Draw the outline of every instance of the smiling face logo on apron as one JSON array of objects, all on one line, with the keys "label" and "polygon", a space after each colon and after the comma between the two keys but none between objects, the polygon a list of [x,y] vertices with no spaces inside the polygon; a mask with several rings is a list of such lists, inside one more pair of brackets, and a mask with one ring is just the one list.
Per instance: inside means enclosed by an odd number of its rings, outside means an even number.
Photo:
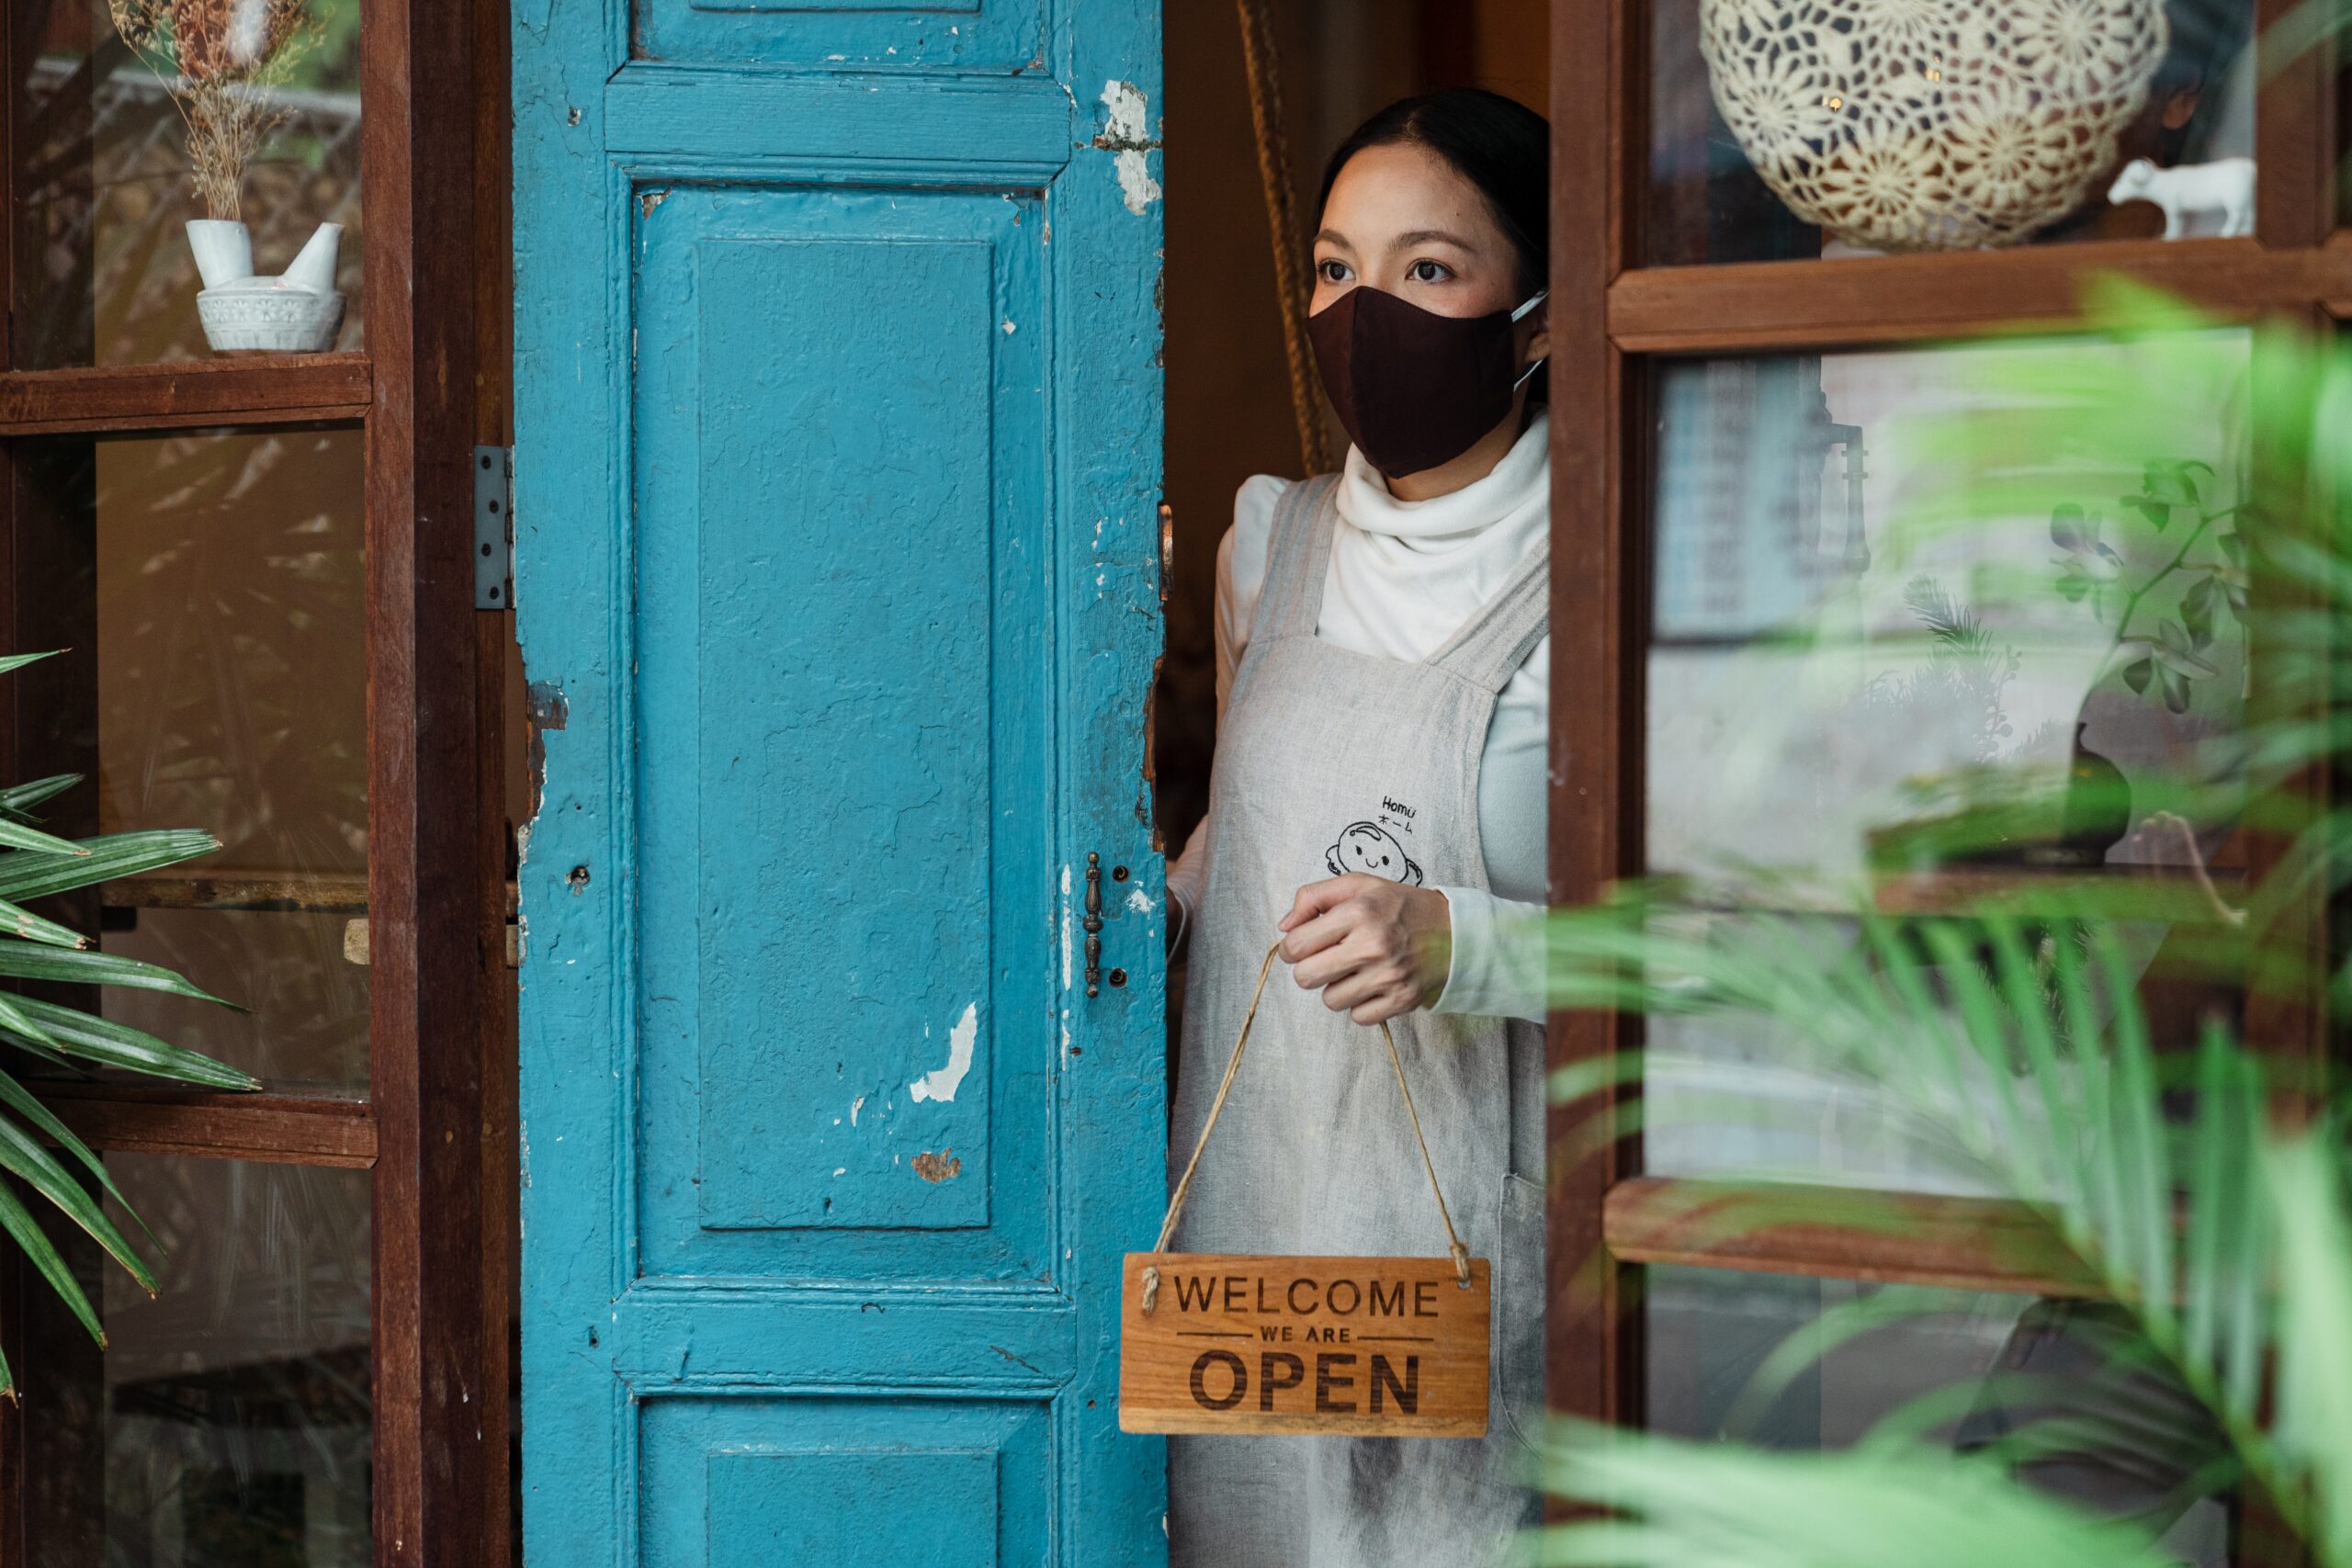
[{"label": "smiling face logo on apron", "polygon": [[[1334,476],[1294,485],[1276,510],[1264,588],[1217,745],[1209,816],[1207,883],[1193,923],[1172,1136],[1179,1155],[1194,1147],[1248,1007],[1267,939],[1304,883],[1357,872],[1414,886],[1488,888],[1477,820],[1478,770],[1497,696],[1545,633],[1548,554],[1542,545],[1445,645],[1417,664],[1357,653],[1315,637],[1337,516]],[[1386,1568],[1500,1560],[1507,1538],[1535,1517],[1525,1441],[1542,1401],[1542,1042],[1532,1025],[1415,1011],[1391,1021],[1436,1176],[1472,1256],[1492,1259],[1490,1427],[1485,1438],[1446,1441],[1292,1436],[1180,1437],[1169,1438],[1171,1568]],[[1278,972],[1263,996],[1248,1094],[1230,1099],[1217,1131],[1218,1154],[1200,1166],[1170,1247],[1181,1252],[1371,1258],[1426,1252],[1430,1198],[1396,1080],[1379,1040]]]},{"label": "smiling face logo on apron", "polygon": [[1333,877],[1360,873],[1414,886],[1423,886],[1423,872],[1391,829],[1383,823],[1361,819],[1345,828],[1325,855],[1325,865]]}]

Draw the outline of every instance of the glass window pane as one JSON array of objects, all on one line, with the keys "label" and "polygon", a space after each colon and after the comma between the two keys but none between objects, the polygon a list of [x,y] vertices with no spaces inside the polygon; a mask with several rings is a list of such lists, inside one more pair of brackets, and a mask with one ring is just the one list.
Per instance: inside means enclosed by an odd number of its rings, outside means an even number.
[{"label": "glass window pane", "polygon": [[[2255,78],[2252,0],[2106,0],[2067,6],[2046,0],[1958,0],[1922,6],[1865,4],[1863,0],[1666,0],[1651,8],[1651,175],[1645,246],[1650,263],[1671,265],[2168,235],[2160,197],[2182,209],[2181,237],[2250,231]],[[2129,178],[2121,204],[2109,199],[2120,175]],[[2184,181],[2191,165],[2222,165]]]},{"label": "glass window pane", "polygon": [[[19,141],[15,365],[23,369],[204,358],[215,351],[199,319],[198,269],[186,225],[190,219],[235,219],[246,225],[254,273],[283,274],[322,221],[343,225],[336,264],[318,274],[345,299],[339,327],[323,288],[306,321],[313,330],[299,342],[257,336],[250,316],[239,337],[234,265],[213,278],[219,349],[358,348],[361,338],[358,0],[237,0],[209,6],[141,0],[34,0],[30,15],[12,21],[19,39]],[[153,31],[134,50],[117,28],[116,17]],[[246,35],[267,40],[254,60],[243,52]]]},{"label": "glass window pane", "polygon": [[2227,1445],[2203,1408],[2179,1382],[2148,1368],[2146,1344],[2118,1308],[2081,1302],[1686,1268],[1652,1268],[1645,1273],[1646,1426],[1670,1436],[1735,1439],[1786,1450],[1832,1450],[1854,1446],[1895,1418],[1923,1417],[1928,1440],[1972,1451],[2032,1442],[2053,1424],[2072,1420],[2084,1439],[2018,1462],[2012,1472],[2028,1483],[2099,1517],[2132,1517],[2165,1528],[2164,1549],[2180,1562],[2218,1567],[2228,1560],[2228,1506],[2189,1479]]},{"label": "glass window pane", "polygon": [[[1717,925],[1770,909],[1934,912],[1988,892],[2022,893],[2132,875],[2195,897],[2199,866],[2225,897],[2239,897],[2245,637],[2235,511],[2245,495],[2246,336],[2231,329],[2132,344],[2086,340],[1943,350],[1673,363],[1659,367],[1645,813],[1649,869],[1695,879]],[[1646,1161],[1657,1174],[1757,1169],[1874,1187],[1956,1191],[1986,1190],[1964,1141],[1976,1117],[1968,1102],[1894,1106],[1875,1084],[1809,1067],[1801,1029],[1756,1018],[1715,1015],[1648,1021]],[[2189,1044],[2200,1014],[2233,999],[2210,988],[2156,1010],[2160,1049]],[[2164,972],[2172,927],[2149,919],[2122,931],[2143,976]],[[2119,415],[2112,389],[2161,389]],[[1833,932],[1813,962],[1832,963],[1852,949]]]},{"label": "glass window pane", "polygon": [[[28,1406],[51,1417],[28,1431],[28,1470],[35,1517],[81,1521],[73,1528],[32,1531],[33,1568],[356,1568],[370,1562],[369,1179],[366,1172],[116,1154],[107,1164],[139,1216],[155,1232],[162,1294],[152,1300],[119,1269],[106,1263],[101,1303],[109,1343],[101,1357],[74,1346],[27,1369]],[[74,1495],[95,1486],[103,1498]]]},{"label": "glass window pane", "polygon": [[91,812],[96,830],[200,827],[222,840],[220,852],[193,863],[108,884],[102,892],[105,950],[163,964],[249,1010],[241,1014],[151,992],[108,989],[107,1014],[234,1064],[280,1089],[364,1094],[368,1080],[366,949],[352,923],[364,914],[367,854],[366,654],[362,540],[363,438],[356,430],[286,431],[41,443],[41,493],[61,515],[53,529],[81,553],[80,594],[56,628],[57,641],[96,649],[89,691],[96,728],[60,727],[69,754],[46,766],[91,772]]}]

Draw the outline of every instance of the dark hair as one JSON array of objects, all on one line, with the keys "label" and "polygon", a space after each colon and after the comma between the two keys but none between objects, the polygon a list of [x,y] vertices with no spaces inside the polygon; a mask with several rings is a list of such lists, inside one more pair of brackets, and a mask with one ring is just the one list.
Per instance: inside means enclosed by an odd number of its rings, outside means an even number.
[{"label": "dark hair", "polygon": [[2169,44],[2156,69],[2148,95],[2148,107],[2156,110],[2177,93],[2195,93],[2198,104],[2185,125],[2158,133],[2157,162],[2165,165],[2211,158],[2210,145],[2223,108],[2230,71],[2247,45],[2254,11],[2237,0],[2165,0],[2165,10],[2169,25]]},{"label": "dark hair", "polygon": [[1335,150],[1323,174],[1317,209],[1326,205],[1340,172],[1356,153],[1374,146],[1407,144],[1429,148],[1483,193],[1497,221],[1518,254],[1521,299],[1548,286],[1549,179],[1550,127],[1544,118],[1510,98],[1482,89],[1455,87],[1401,100],[1374,114]]}]

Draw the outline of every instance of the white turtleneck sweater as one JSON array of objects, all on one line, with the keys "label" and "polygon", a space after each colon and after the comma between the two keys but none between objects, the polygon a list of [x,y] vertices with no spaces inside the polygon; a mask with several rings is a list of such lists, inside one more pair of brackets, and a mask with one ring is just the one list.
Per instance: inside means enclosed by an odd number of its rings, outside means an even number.
[{"label": "white turtleneck sweater", "polygon": [[[1357,450],[1349,452],[1337,496],[1340,521],[1331,548],[1317,637],[1351,651],[1410,662],[1430,657],[1490,599],[1549,528],[1548,425],[1542,410],[1492,472],[1460,491],[1421,502],[1400,501]],[[1550,641],[1546,636],[1500,693],[1481,758],[1478,808],[1482,846],[1491,891],[1437,887],[1448,900],[1452,931],[1450,970],[1432,1011],[1532,1019],[1544,1018],[1542,914],[1546,885],[1546,772]],[[1275,504],[1293,481],[1261,474],[1244,482],[1217,558],[1216,654],[1220,717],[1250,634],[1264,579]],[[1206,880],[1205,830],[1196,830],[1166,878],[1181,920],[1188,924]]]}]

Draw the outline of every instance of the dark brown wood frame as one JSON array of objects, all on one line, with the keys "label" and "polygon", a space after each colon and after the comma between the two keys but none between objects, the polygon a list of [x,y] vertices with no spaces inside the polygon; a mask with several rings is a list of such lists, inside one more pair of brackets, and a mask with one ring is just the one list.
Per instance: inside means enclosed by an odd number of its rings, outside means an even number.
[{"label": "dark brown wood frame", "polygon": [[[1553,0],[1553,324],[1554,690],[1574,696],[1554,705],[1551,887],[1555,903],[1585,905],[1641,867],[1648,546],[1644,356],[1813,351],[2061,327],[2081,320],[2081,285],[2094,272],[2123,273],[2238,321],[2279,317],[2324,330],[2352,312],[2352,234],[2335,226],[2338,83],[2334,58],[2316,51],[2264,81],[2257,109],[2258,234],[2245,240],[2071,244],[2004,253],[1656,267],[1639,265],[1647,175],[1645,6],[1630,0]],[[1642,1178],[1639,1134],[1596,1141],[1589,1122],[1613,1107],[1589,1100],[1553,1109],[1555,1162],[1550,1176],[1549,1406],[1560,1414],[1626,1425],[1641,1422],[1641,1338],[1633,1271],[1645,1264],[1674,1264],[2062,1295],[2090,1289],[2018,1205],[1882,1194],[1809,1193],[1811,1223],[1725,1223],[1771,1198],[1719,1185]],[[1611,1055],[1637,1045],[1639,1020],[1605,1011],[1554,1014],[1548,1036],[1555,1068]],[[2267,1039],[2297,1041],[2323,1061],[2324,1021],[2315,1002],[2285,998],[2248,1023]],[[2324,910],[2307,910],[2292,929],[2309,953],[2326,953]],[[1826,1222],[1840,1215],[1901,1219],[1862,1235]],[[2296,791],[2303,809],[2324,807],[2328,780],[2308,779]],[[2293,0],[2257,0],[2257,28],[2286,16]],[[2278,845],[2253,844],[2248,870],[2256,883]]]},{"label": "dark brown wood frame", "polygon": [[[506,7],[496,0],[366,0],[361,46],[366,352],[133,367],[15,371],[0,341],[0,647],[28,646],[46,552],[18,437],[306,423],[357,424],[365,433],[369,757],[370,1085],[365,1101],[86,1087],[56,1097],[62,1116],[100,1148],[369,1169],[373,1174],[373,1530],[379,1565],[501,1564],[511,1560],[509,1429],[515,1203],[514,981],[506,964],[505,696],[512,623],[473,605],[471,447],[512,439]],[[95,1372],[96,1361],[12,1250],[0,1254],[0,1345],[22,1372],[27,1343],[81,1359],[69,1373]],[[0,1568],[33,1562],[26,1495],[28,1407],[0,1403]],[[40,752],[40,728],[87,668],[62,659],[44,694],[0,701],[0,761],[14,765]],[[0,57],[11,100],[0,117],[1,197],[17,214],[15,88],[26,40],[12,18]],[[44,1542],[43,1561],[96,1546],[96,1517]],[[191,878],[189,888],[133,890],[133,901],[233,897]],[[0,299],[15,299],[12,242],[0,245]],[[100,1455],[82,1450],[62,1458],[92,1473]]]}]

